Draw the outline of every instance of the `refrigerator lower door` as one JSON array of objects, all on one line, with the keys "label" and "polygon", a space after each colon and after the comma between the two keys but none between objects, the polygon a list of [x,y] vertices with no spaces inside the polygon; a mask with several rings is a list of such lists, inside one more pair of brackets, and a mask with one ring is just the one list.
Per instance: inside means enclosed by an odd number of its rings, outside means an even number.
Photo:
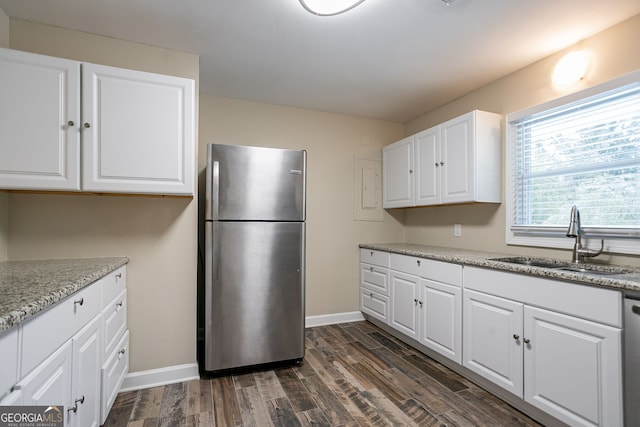
[{"label": "refrigerator lower door", "polygon": [[301,222],[218,222],[206,222],[207,239],[205,285],[205,371],[217,371],[241,367],[304,358],[304,252],[305,224]]}]

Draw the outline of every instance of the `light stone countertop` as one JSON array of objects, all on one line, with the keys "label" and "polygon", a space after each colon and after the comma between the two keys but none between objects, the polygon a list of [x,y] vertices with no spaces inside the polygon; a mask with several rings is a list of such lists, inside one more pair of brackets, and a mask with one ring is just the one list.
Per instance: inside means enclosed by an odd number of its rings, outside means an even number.
[{"label": "light stone countertop", "polygon": [[107,257],[99,258],[57,259],[0,262],[0,332],[9,329],[106,275],[129,262],[128,257]]},{"label": "light stone countertop", "polygon": [[[489,268],[504,271],[535,276],[552,279],[569,281],[589,285],[611,288],[635,293],[640,292],[640,268],[631,266],[611,266],[631,271],[624,274],[608,274],[604,275],[567,271],[550,268],[536,267],[490,260],[491,258],[510,257],[517,257],[528,258],[525,256],[460,249],[402,243],[375,244],[361,243],[359,248],[376,250],[465,265]],[[570,261],[542,257],[531,257],[557,263]],[[606,264],[594,264],[599,268],[606,269]]]}]

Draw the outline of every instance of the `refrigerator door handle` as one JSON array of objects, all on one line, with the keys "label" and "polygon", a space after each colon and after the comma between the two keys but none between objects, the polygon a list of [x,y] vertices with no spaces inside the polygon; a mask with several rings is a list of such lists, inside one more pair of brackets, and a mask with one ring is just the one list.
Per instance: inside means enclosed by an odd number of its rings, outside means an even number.
[{"label": "refrigerator door handle", "polygon": [[220,185],[219,172],[219,161],[212,161],[209,157],[208,162],[205,186],[206,190],[205,219],[210,220],[217,220],[219,213],[219,189]]}]

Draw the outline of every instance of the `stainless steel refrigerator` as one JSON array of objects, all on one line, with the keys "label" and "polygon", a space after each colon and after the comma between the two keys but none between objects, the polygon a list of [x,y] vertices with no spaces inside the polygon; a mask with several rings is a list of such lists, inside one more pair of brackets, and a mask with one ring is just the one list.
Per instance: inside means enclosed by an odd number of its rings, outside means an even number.
[{"label": "stainless steel refrigerator", "polygon": [[204,371],[213,372],[278,362],[302,360],[304,354],[306,152],[302,151],[270,148],[208,144],[207,149],[205,210],[204,218],[205,266],[203,301],[201,305],[204,311]]}]

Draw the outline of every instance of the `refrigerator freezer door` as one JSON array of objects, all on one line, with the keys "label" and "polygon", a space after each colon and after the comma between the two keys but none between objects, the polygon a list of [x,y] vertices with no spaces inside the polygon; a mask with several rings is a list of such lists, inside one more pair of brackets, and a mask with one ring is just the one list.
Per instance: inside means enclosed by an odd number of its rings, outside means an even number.
[{"label": "refrigerator freezer door", "polygon": [[208,144],[206,191],[207,199],[205,217],[208,220],[258,221],[305,221],[306,151],[269,148]]},{"label": "refrigerator freezer door", "polygon": [[208,239],[206,258],[205,313],[205,370],[216,371],[273,362],[304,358],[304,245],[305,225],[301,222],[214,222],[205,224]]}]

